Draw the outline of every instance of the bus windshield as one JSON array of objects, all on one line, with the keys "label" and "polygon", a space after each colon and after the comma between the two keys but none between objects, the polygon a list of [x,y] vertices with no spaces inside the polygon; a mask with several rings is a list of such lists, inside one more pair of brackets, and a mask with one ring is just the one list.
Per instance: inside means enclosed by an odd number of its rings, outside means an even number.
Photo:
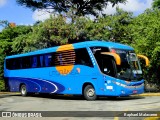
[{"label": "bus windshield", "polygon": [[134,52],[135,51],[120,50],[116,50],[114,49],[119,56],[121,57],[121,65],[118,66],[117,64],[117,78],[127,80],[138,80],[142,79],[142,71],[140,65],[140,64],[136,55]]},{"label": "bus windshield", "polygon": [[[140,64],[136,55],[134,51],[132,50],[114,49],[108,49],[104,47],[93,47],[91,49],[95,57],[101,71],[103,73],[110,76],[115,77],[122,80],[131,81],[131,80],[134,81],[141,80],[142,78],[142,71],[140,65]],[[112,56],[107,55],[101,53],[103,53],[104,52],[110,52],[115,53],[119,55],[121,59],[121,63],[120,65],[116,65],[115,61]]]}]

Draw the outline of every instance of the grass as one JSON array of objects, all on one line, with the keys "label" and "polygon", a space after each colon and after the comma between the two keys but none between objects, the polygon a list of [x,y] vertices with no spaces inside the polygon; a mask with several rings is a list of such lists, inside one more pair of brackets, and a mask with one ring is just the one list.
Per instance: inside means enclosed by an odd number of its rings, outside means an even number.
[{"label": "grass", "polygon": [[0,80],[0,91],[4,91],[5,89],[5,85],[4,80]]}]

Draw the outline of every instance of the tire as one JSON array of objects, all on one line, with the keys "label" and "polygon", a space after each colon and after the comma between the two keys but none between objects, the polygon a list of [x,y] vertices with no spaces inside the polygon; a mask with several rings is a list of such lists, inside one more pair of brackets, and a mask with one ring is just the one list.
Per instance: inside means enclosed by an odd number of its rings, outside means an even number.
[{"label": "tire", "polygon": [[87,85],[84,89],[83,94],[85,99],[89,101],[92,101],[97,99],[97,95],[96,95],[94,87],[91,85]]},{"label": "tire", "polygon": [[27,89],[25,84],[23,84],[20,89],[21,95],[23,96],[27,96]]}]

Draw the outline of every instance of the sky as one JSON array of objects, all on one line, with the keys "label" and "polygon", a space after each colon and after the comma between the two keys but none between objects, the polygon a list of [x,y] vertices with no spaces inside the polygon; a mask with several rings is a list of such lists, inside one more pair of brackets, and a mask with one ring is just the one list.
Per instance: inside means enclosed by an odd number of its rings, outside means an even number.
[{"label": "sky", "polygon": [[[44,11],[45,10],[37,11],[39,10],[33,11],[31,9],[24,7],[26,6],[21,6],[16,3],[16,0],[0,0],[0,20],[7,20],[7,21],[16,23],[16,25],[30,25],[34,24],[37,20],[43,21],[48,18],[50,17],[50,15],[49,13]],[[151,5],[153,0],[126,0],[128,1],[124,4],[118,4],[118,6],[124,10],[129,11],[134,13],[134,15],[138,15],[144,12],[147,8],[151,8]],[[108,14],[112,14],[115,13],[116,9],[116,5],[113,9],[111,4],[109,4],[107,8],[104,9],[104,13]],[[1,27],[0,29],[2,29]]]}]

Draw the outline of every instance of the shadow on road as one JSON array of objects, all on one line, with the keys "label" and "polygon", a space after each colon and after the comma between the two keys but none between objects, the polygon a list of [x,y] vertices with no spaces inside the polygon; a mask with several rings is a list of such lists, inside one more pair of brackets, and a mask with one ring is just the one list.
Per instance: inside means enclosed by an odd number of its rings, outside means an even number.
[{"label": "shadow on road", "polygon": [[[67,100],[86,100],[82,97],[84,96],[70,95],[60,95],[46,94],[33,94],[26,97],[30,97],[45,98],[52,99]],[[127,97],[116,97],[118,98],[112,97],[97,97],[99,98],[95,101],[119,101],[130,100],[141,99],[145,99],[145,97],[143,96],[129,96]],[[18,94],[19,95],[9,95],[12,96],[22,96]]]},{"label": "shadow on road", "polygon": [[99,100],[101,100],[101,101],[105,100],[109,101],[107,100],[114,101],[119,101],[130,100],[141,99],[145,99],[145,97],[143,96],[128,96],[126,97],[116,97],[118,98],[112,97],[99,97],[98,101]]}]

